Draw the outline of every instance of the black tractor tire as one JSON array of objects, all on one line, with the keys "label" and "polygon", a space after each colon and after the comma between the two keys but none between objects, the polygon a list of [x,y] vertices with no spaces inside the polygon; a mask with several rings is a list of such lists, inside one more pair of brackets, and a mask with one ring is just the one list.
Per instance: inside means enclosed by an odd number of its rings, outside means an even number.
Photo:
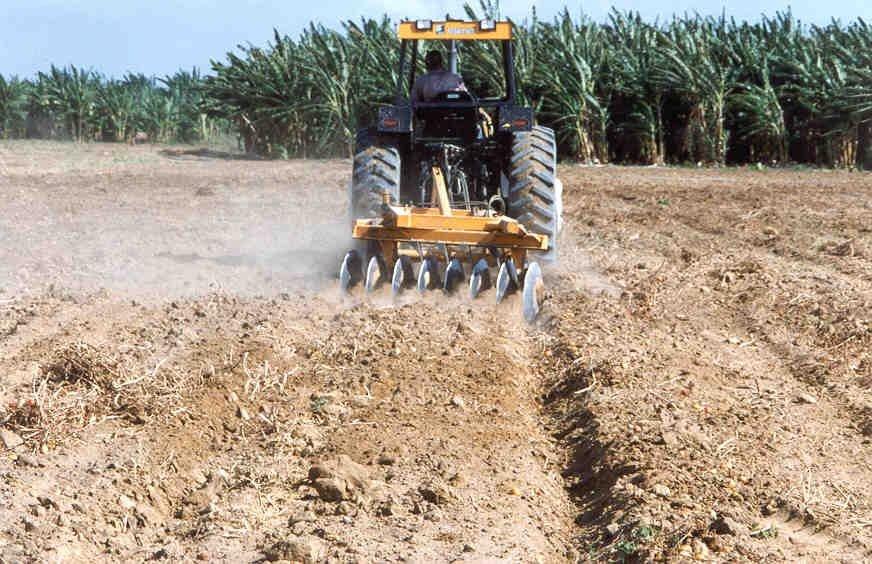
[{"label": "black tractor tire", "polygon": [[396,144],[388,140],[381,139],[371,130],[365,129],[358,132],[353,163],[352,183],[350,189],[350,210],[352,219],[381,217],[382,213],[383,194],[387,191],[393,203],[399,201],[401,178],[401,157]]},{"label": "black tractor tire", "polygon": [[514,133],[508,179],[507,212],[509,216],[516,219],[531,232],[549,236],[549,250],[543,258],[551,261],[555,260],[559,233],[562,226],[562,185],[557,177],[556,158],[556,142],[553,130],[540,126],[535,126],[531,131]]}]

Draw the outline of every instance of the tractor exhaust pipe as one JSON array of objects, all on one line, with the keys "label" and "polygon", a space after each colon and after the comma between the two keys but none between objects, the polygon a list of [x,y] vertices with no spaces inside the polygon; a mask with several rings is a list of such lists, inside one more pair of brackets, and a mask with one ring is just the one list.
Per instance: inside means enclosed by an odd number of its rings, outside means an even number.
[{"label": "tractor exhaust pipe", "polygon": [[457,75],[458,61],[458,57],[457,44],[456,40],[450,40],[450,45],[449,62],[450,72]]}]

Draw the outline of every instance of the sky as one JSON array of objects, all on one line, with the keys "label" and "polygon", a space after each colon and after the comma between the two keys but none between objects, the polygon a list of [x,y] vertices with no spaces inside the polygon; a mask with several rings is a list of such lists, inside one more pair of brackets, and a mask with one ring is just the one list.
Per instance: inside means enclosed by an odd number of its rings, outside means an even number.
[{"label": "sky", "polygon": [[[92,69],[108,76],[120,76],[129,70],[159,76],[194,67],[208,72],[212,58],[221,60],[239,44],[263,45],[272,38],[272,28],[296,36],[311,20],[335,27],[343,20],[387,14],[394,18],[437,18],[448,13],[461,18],[463,0],[43,0],[0,0],[0,75],[30,77],[54,64],[60,66],[70,64]],[[622,10],[636,10],[649,20],[669,18],[673,14],[694,13],[718,15],[723,12],[738,19],[757,20],[762,12],[769,15],[789,7],[798,18],[811,23],[828,23],[832,17],[847,21],[860,17],[872,21],[872,0],[795,0],[789,3],[772,0],[635,0],[501,0],[502,16],[522,21],[534,5],[540,18],[549,19],[566,6],[572,14],[584,13],[596,20],[603,20],[612,6]]]}]

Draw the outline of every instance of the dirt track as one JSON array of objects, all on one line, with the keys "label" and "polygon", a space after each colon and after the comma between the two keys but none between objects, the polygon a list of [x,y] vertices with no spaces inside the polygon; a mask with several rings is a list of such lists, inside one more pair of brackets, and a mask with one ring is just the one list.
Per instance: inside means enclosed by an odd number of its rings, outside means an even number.
[{"label": "dirt track", "polygon": [[16,446],[0,457],[0,561],[272,560],[395,561],[545,561],[645,559],[860,561],[872,559],[872,178],[860,173],[563,167],[567,224],[560,268],[547,274],[551,289],[546,311],[535,329],[520,323],[517,305],[439,297],[368,303],[340,299],[333,274],[346,241],[334,211],[345,201],[347,161],[259,162],[147,147],[13,143],[0,145],[0,395],[5,439]]}]

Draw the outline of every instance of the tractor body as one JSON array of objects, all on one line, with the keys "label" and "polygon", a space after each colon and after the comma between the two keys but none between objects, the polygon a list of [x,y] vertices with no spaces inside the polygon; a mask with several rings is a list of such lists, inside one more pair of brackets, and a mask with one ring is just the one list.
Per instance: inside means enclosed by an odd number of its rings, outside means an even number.
[{"label": "tractor body", "polygon": [[[474,297],[491,285],[485,267],[498,266],[497,300],[525,286],[525,279],[531,271],[542,286],[539,265],[532,269],[526,253],[535,252],[553,261],[560,224],[562,188],[556,174],[556,145],[552,130],[534,125],[533,109],[517,105],[511,23],[491,21],[442,21],[419,20],[402,22],[398,28],[401,42],[397,89],[394,104],[380,107],[376,124],[358,131],[350,198],[354,238],[364,243],[345,257],[342,269],[343,290],[362,280],[369,291],[390,278],[395,294],[414,282],[420,290],[438,287],[450,292],[468,276],[463,264],[469,264],[470,295]],[[502,58],[502,93],[481,97],[470,91],[445,91],[428,100],[414,100],[411,91],[418,75],[421,44],[442,45],[448,52],[452,72],[457,71],[459,46],[472,41],[498,41]],[[412,260],[422,265],[416,277],[411,269]]]}]

